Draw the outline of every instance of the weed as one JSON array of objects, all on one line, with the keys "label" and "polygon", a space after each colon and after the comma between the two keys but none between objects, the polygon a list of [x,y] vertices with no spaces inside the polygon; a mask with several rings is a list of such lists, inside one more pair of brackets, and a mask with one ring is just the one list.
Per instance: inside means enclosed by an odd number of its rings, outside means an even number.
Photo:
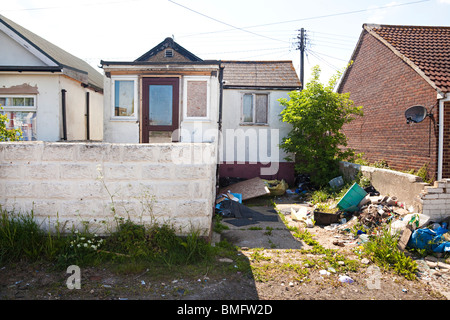
[{"label": "weed", "polygon": [[378,265],[386,269],[393,269],[398,274],[404,276],[407,280],[412,280],[416,279],[417,263],[410,257],[405,256],[404,252],[398,249],[397,245],[398,241],[397,237],[389,232],[389,228],[384,228],[381,233],[381,234],[364,244],[366,254]]}]

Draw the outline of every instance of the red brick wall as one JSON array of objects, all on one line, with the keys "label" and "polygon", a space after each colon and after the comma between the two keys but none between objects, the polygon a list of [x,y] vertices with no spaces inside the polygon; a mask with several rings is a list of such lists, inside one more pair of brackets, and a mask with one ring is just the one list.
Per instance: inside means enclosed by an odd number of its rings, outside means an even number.
[{"label": "red brick wall", "polygon": [[365,32],[362,38],[360,46],[354,58],[354,62],[341,83],[340,92],[350,92],[350,98],[358,105],[363,105],[364,116],[358,118],[349,124],[345,125],[343,131],[347,136],[350,147],[356,149],[356,153],[364,153],[364,157],[371,162],[385,160],[391,168],[399,170],[419,169],[428,162],[430,175],[436,178],[437,169],[438,121],[438,105],[433,108],[434,119],[426,118],[422,123],[407,125],[404,114],[405,110],[414,105],[424,105],[428,110],[436,104],[436,91],[408,65],[374,37]]}]

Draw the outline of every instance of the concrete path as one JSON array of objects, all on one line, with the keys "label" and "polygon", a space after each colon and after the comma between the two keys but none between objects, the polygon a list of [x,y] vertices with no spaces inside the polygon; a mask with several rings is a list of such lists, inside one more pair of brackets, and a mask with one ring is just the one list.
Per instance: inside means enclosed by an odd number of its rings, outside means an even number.
[{"label": "concrete path", "polygon": [[302,249],[302,243],[298,240],[294,238],[274,209],[269,206],[261,206],[253,207],[252,205],[251,209],[262,215],[260,217],[258,214],[256,219],[247,219],[223,218],[222,223],[230,228],[221,232],[221,240],[225,239],[229,242],[239,247],[273,249]]}]

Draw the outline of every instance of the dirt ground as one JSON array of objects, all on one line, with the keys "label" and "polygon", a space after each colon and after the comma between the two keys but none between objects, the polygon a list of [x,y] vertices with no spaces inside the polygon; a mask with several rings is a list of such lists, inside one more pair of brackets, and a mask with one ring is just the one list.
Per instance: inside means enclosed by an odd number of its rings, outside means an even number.
[{"label": "dirt ground", "polygon": [[[244,300],[445,300],[450,298],[450,273],[428,267],[423,259],[418,260],[419,266],[418,280],[410,281],[393,273],[377,269],[370,262],[366,264],[362,263],[358,272],[351,272],[343,274],[331,269],[323,270],[304,262],[317,256],[294,249],[278,249],[242,248],[240,258],[252,265],[252,274],[231,271],[225,274],[215,275],[204,273],[187,277],[181,277],[176,274],[156,275],[150,270],[136,274],[118,274],[106,268],[92,267],[81,269],[81,289],[68,289],[67,281],[71,274],[64,271],[50,271],[52,266],[17,264],[0,267],[0,300],[212,300],[221,301]],[[358,259],[351,249],[359,244],[336,231],[331,231],[321,227],[307,229],[322,246],[336,249],[346,254],[348,258]],[[227,259],[216,261],[222,264],[234,264],[238,262]],[[349,276],[351,283],[339,281],[342,275]]]}]

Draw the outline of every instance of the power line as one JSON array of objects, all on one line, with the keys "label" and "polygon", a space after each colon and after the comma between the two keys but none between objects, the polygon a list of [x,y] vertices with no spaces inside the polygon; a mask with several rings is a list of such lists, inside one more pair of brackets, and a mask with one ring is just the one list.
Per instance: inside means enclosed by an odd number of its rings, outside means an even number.
[{"label": "power line", "polygon": [[65,9],[74,8],[74,7],[78,8],[81,6],[92,6],[103,5],[116,4],[134,2],[144,1],[142,0],[115,0],[117,1],[98,2],[94,3],[90,2],[82,4],[78,3],[74,4],[75,5],[62,6],[58,6],[38,7],[32,8],[10,9],[2,9],[3,12],[30,11],[46,10],[61,9]]},{"label": "power line", "polygon": [[271,40],[283,42],[288,42],[286,41],[269,37],[264,35],[258,34],[254,32],[238,27],[232,25],[202,13],[192,9],[180,4],[175,2],[171,0],[168,1],[195,13],[200,15],[217,22],[228,26],[238,30],[252,34],[257,36],[266,38]]},{"label": "power line", "polygon": [[[418,0],[420,1],[415,1],[404,3],[397,4],[393,5],[389,5],[372,8],[363,9],[351,11],[325,15],[316,16],[298,19],[275,22],[257,25],[250,26],[239,28],[237,29],[244,31],[244,29],[247,29],[261,27],[270,26],[278,24],[292,23],[295,22],[311,20],[327,18],[345,15],[347,15],[378,10],[403,6],[411,5],[419,3],[428,2],[432,0]],[[234,29],[229,29],[223,30],[204,32],[185,36],[186,37],[194,36],[198,35],[225,32],[233,30]],[[170,0],[168,1],[178,4]],[[192,9],[186,8],[192,11]],[[230,27],[237,28],[232,26]],[[229,26],[231,25],[225,24]]]}]

